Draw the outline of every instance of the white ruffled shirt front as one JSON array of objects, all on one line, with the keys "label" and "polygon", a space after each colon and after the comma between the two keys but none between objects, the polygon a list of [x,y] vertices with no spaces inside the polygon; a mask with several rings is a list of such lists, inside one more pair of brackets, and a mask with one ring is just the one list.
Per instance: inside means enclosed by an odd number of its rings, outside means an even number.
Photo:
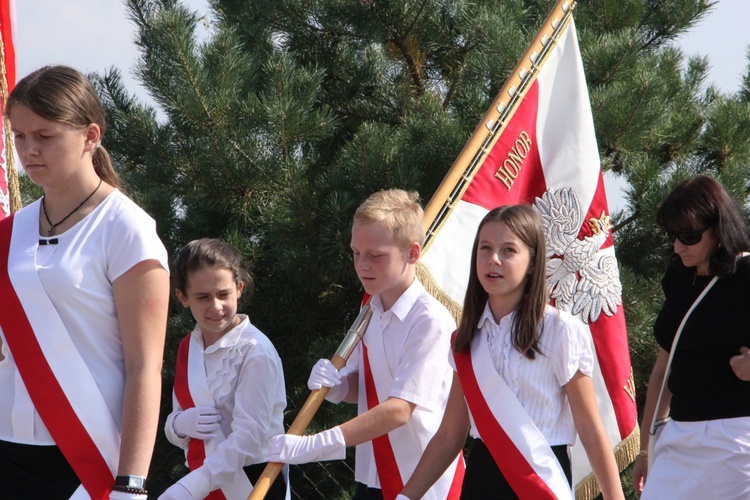
[{"label": "white ruffled shirt front", "polygon": [[[284,433],[283,412],[286,406],[286,397],[282,363],[270,340],[251,323],[246,315],[240,315],[242,322],[203,351],[204,367],[209,388],[221,416],[221,429],[226,438],[206,459],[203,465],[180,480],[196,497],[202,497],[234,480],[235,474],[242,474],[242,467],[256,463],[261,463],[268,452],[267,441],[272,436]],[[178,436],[174,431],[174,418],[183,410],[173,394],[173,412],[168,416],[165,426],[165,434],[171,443],[184,449],[188,447],[191,438]],[[200,346],[204,345],[200,329],[197,325],[192,334]]]},{"label": "white ruffled shirt front", "polygon": [[[487,303],[478,323],[478,335],[487,335],[491,358],[496,369],[550,445],[573,445],[576,440],[576,432],[570,407],[563,387],[579,370],[591,378],[594,366],[593,349],[590,339],[580,321],[566,312],[547,305],[543,318],[542,333],[539,342],[541,353],[537,355],[535,360],[530,360],[513,347],[511,340],[511,328],[514,312],[496,322]],[[472,436],[477,437],[476,430],[472,425]]]}]

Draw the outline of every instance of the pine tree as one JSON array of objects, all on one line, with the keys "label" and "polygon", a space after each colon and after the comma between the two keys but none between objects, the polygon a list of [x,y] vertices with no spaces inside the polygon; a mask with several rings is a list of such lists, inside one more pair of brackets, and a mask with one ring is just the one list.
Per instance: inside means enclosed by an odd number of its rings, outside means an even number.
[{"label": "pine tree", "polygon": [[[292,418],[308,393],[305,383],[311,366],[320,356],[330,356],[356,313],[361,291],[350,261],[348,245],[352,212],[370,193],[390,186],[419,191],[427,202],[555,2],[549,1],[431,0],[212,0],[210,18],[200,19],[176,0],[128,0],[129,13],[136,27],[140,54],[135,72],[159,105],[162,115],[140,103],[125,90],[117,68],[95,77],[112,125],[105,139],[127,182],[131,195],[157,219],[160,233],[171,252],[191,239],[207,236],[224,238],[241,248],[252,263],[258,289],[247,309],[253,320],[276,344],[284,361]],[[723,181],[742,204],[747,206],[750,163],[750,68],[737,95],[725,95],[705,83],[708,60],[686,57],[671,43],[710,11],[710,1],[603,0],[578,4],[575,14],[604,169],[628,180],[627,208],[613,215],[637,388],[641,396],[656,352],[649,332],[661,300],[659,281],[666,267],[666,242],[654,221],[657,205],[677,182],[695,173],[708,173]],[[316,485],[297,480],[293,489],[302,497],[346,498],[352,474],[333,464],[330,477],[322,477],[318,468],[300,468]],[[174,346],[191,322],[174,307],[165,370],[172,370]],[[321,428],[343,421],[342,409],[324,405],[314,425]],[[179,454],[160,441],[158,453],[179,465]],[[209,22],[208,37],[199,42],[196,33],[201,23]],[[165,482],[171,472],[159,467]],[[166,402],[171,379],[166,377]]]}]

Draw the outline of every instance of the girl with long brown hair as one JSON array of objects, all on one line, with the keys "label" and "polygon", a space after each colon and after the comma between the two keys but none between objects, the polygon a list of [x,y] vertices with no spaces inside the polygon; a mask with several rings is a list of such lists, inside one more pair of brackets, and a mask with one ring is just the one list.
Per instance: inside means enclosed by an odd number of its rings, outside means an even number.
[{"label": "girl with long brown hair", "polygon": [[489,212],[480,223],[472,251],[471,270],[462,316],[454,342],[452,360],[455,369],[450,397],[442,422],[400,498],[417,499],[462,447],[469,432],[474,439],[463,484],[461,499],[505,498],[572,498],[569,447],[580,436],[605,498],[623,498],[614,456],[597,409],[592,378],[593,352],[590,339],[577,319],[547,304],[544,233],[540,215],[529,205],[512,205],[497,208]]}]

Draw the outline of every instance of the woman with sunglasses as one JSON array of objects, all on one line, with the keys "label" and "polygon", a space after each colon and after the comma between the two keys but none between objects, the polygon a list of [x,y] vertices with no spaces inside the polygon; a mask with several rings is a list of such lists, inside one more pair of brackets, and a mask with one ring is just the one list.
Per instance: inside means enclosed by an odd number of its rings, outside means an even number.
[{"label": "woman with sunglasses", "polygon": [[[650,377],[641,428],[641,451],[633,467],[633,484],[643,499],[714,498],[731,499],[750,498],[750,367],[748,313],[750,302],[750,257],[742,254],[750,250],[750,236],[738,206],[720,183],[708,176],[697,176],[682,182],[668,196],[657,212],[657,222],[666,230],[673,245],[674,257],[662,281],[665,300],[654,326],[654,334],[659,345],[658,355]],[[648,446],[650,425],[655,411],[658,419],[670,417],[655,446],[652,469],[648,470]],[[684,323],[667,376],[669,353],[678,328],[689,309],[715,276],[719,278],[697,304]],[[657,402],[665,375],[669,378],[657,410]]]}]

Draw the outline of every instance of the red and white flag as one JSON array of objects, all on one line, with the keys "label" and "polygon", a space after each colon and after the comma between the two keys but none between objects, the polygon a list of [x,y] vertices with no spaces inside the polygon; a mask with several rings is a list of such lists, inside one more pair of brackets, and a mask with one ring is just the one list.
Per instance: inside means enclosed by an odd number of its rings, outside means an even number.
[{"label": "red and white flag", "polygon": [[[14,0],[0,0],[0,48],[2,52],[2,64],[0,68],[0,103],[3,109],[9,93],[13,88],[16,78],[14,37],[15,5]],[[7,119],[0,119],[1,132],[0,137],[0,220],[10,215],[10,200],[8,186],[8,165],[15,169],[15,161],[9,161],[9,156],[13,156],[11,132],[7,128]]]},{"label": "red and white flag", "polygon": [[[505,87],[496,101],[499,119],[485,118],[472,139],[483,129],[487,137],[468,170],[444,192],[452,193],[447,200],[438,200],[439,209],[420,260],[420,277],[427,288],[454,311],[460,311],[467,285],[472,244],[479,222],[488,211],[500,205],[521,203],[534,204],[542,215],[547,240],[548,286],[555,306],[578,316],[590,330],[596,352],[594,380],[600,413],[621,468],[633,460],[638,450],[637,417],[627,335],[621,299],[621,287],[610,227],[609,216],[591,110],[575,28],[568,11],[562,21],[550,24],[555,36],[539,35],[535,41],[541,49],[531,53],[527,70],[521,62],[511,78],[522,83],[517,87]],[[575,488],[584,496],[594,495],[597,488],[584,451],[579,442],[573,449],[573,471]],[[502,112],[513,107],[513,116],[503,116]],[[434,202],[434,198],[426,210],[428,221]]]}]

